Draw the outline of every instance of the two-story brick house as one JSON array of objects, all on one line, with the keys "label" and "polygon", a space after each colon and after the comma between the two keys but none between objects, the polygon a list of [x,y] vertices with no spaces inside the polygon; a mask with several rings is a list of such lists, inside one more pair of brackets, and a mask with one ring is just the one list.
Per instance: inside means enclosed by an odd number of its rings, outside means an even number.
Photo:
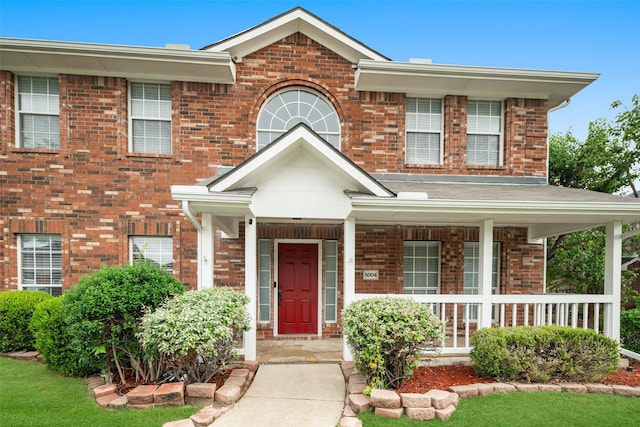
[{"label": "two-story brick house", "polygon": [[[431,64],[427,61],[394,62],[302,9],[296,8],[263,24],[197,51],[178,45],[154,48],[14,39],[0,39],[0,149],[2,290],[42,289],[57,295],[103,264],[123,264],[142,256],[162,264],[191,289],[225,285],[248,292],[253,329],[245,336],[245,358],[256,358],[256,339],[340,337],[340,310],[348,303],[369,294],[403,294],[431,304],[449,326],[451,352],[469,351],[468,332],[481,325],[521,323],[556,323],[598,328],[602,316],[608,336],[619,335],[621,224],[640,220],[640,205],[633,199],[547,186],[547,115],[597,78],[597,74]],[[603,225],[608,229],[606,296],[544,296],[544,237]]]}]

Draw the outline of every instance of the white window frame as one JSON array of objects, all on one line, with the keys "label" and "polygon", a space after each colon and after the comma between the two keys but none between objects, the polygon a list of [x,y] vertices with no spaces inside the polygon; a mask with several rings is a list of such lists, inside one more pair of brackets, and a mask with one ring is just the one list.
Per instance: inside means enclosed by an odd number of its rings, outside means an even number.
[{"label": "white window frame", "polygon": [[[335,240],[327,240],[325,243],[325,323],[337,323],[338,315],[337,295],[338,293],[337,285],[338,281],[339,263],[338,250],[338,242]],[[334,316],[331,318],[327,315],[329,307],[333,307]],[[333,260],[334,269],[330,270],[329,267],[329,260]],[[333,289],[333,298],[329,297],[329,289]]]},{"label": "white window frame", "polygon": [[[464,242],[463,257],[464,257],[463,264],[463,294],[470,295],[477,295],[479,292],[479,254],[480,246],[479,242],[469,241]],[[500,287],[500,242],[493,242],[492,251],[492,294],[498,294]],[[478,319],[478,304],[470,304],[469,323],[477,323]],[[494,303],[492,307],[492,321],[497,321],[497,307]],[[473,254],[470,258],[466,256],[468,247],[471,247]],[[468,277],[472,278],[473,282],[470,287],[467,281]],[[473,271],[468,271],[470,266]],[[463,319],[466,319],[464,312]]]},{"label": "white window frame", "polygon": [[[17,235],[18,245],[18,275],[19,289],[24,290],[34,290],[47,292],[52,295],[57,296],[62,294],[62,236],[58,234],[25,233]],[[24,265],[26,252],[23,247],[26,238],[33,239],[38,237],[48,237],[50,242],[55,238],[60,241],[60,251],[53,251],[50,243],[48,256],[48,265],[44,266],[38,267],[37,256],[38,253],[34,245],[33,252],[33,263],[31,267],[34,272],[34,282],[37,276],[36,271],[48,271],[51,280],[47,283],[38,283],[28,284],[24,283],[25,277]],[[59,280],[52,279],[58,272]],[[41,255],[46,252],[40,252]]]},{"label": "white window frame", "polygon": [[[443,112],[444,104],[444,100],[440,98],[406,97],[405,136],[405,161],[407,164],[434,165],[439,165],[443,163],[443,130],[444,116]],[[417,161],[417,156],[410,160],[410,154],[409,143],[410,135],[416,135],[417,138],[421,135],[429,135],[427,136],[437,135],[438,141],[438,153],[436,162],[431,161],[427,162]],[[420,101],[429,103],[429,112],[419,112]],[[436,101],[440,104],[439,113],[433,113],[433,102]],[[410,99],[415,101],[416,108],[413,112],[409,110]],[[411,115],[415,116],[414,120],[410,120]]]},{"label": "white window frame", "polygon": [[[467,165],[472,166],[489,166],[498,167],[502,166],[504,161],[503,157],[504,147],[503,137],[504,131],[504,104],[501,100],[479,99],[469,99],[467,107],[467,140],[466,144],[467,156]],[[478,163],[480,162],[471,163],[469,157],[469,136],[498,136],[497,159],[497,163]],[[499,117],[492,114],[487,116],[485,115],[471,115],[469,112],[469,105],[472,103],[479,103],[481,102],[486,102],[490,103],[490,111],[492,111],[494,103],[499,103]],[[473,125],[471,118],[476,116],[488,120],[490,120],[497,117],[499,121],[498,130],[486,130],[478,129],[477,122],[478,124],[479,120],[476,121],[476,126]]]},{"label": "white window frame", "polygon": [[[57,76],[22,75],[15,75],[15,96],[16,126],[16,147],[27,149],[37,149],[60,150],[60,140],[59,117],[60,119],[59,82]],[[56,117],[57,131],[48,133],[57,138],[52,145],[50,142],[48,147],[37,146],[36,141],[33,141],[33,146],[25,146],[25,142],[22,134],[23,128],[21,119],[26,116],[47,117],[51,120]],[[20,80],[29,78],[31,83],[30,91],[23,94],[32,97],[36,96],[43,97],[48,100],[46,103],[46,108],[40,109],[33,109],[33,102],[31,108],[25,109],[21,99],[23,84],[20,84]],[[47,94],[34,95],[32,89],[33,78],[40,79],[47,79]],[[50,87],[51,81],[55,81],[58,85],[58,91],[54,94],[50,92]],[[49,125],[52,125],[50,120]]]},{"label": "white window frame", "polygon": [[[305,87],[288,87],[274,94],[261,106],[256,125],[256,151],[260,150],[301,122],[306,124],[315,132],[338,150],[340,150],[341,142],[341,127],[340,118],[335,108],[329,100],[320,93]],[[315,97],[313,103],[308,103],[301,98],[301,92]],[[296,102],[285,101],[283,97],[289,98],[288,93],[297,92]],[[323,105],[331,110],[326,113],[322,112],[318,105]],[[300,111],[300,106],[305,106],[305,111]],[[338,129],[328,129],[334,124]],[[279,112],[284,113],[279,116]]]},{"label": "white window frame", "polygon": [[[135,260],[134,247],[137,244],[141,252],[143,252],[150,241],[160,243],[159,252],[160,250],[160,262],[152,257],[148,257],[149,259],[164,269],[172,275],[174,274],[173,264],[175,263],[173,247],[173,240],[172,236],[144,235],[131,235],[129,238],[129,255],[130,263],[133,264]],[[170,269],[166,267],[166,263],[162,263],[169,258],[171,261],[171,267]],[[170,257],[167,257],[167,254],[163,251],[167,248],[170,248],[171,252]],[[147,256],[143,257],[147,258]]]},{"label": "white window frame", "polygon": [[[441,284],[441,243],[438,241],[403,241],[403,294],[440,294]],[[436,271],[429,270],[429,260],[435,258],[428,255],[421,257],[415,256],[415,247],[426,247],[428,253],[429,249],[436,247],[437,251],[437,266]],[[419,288],[415,286],[415,275],[417,274],[425,274],[427,279],[425,288]],[[426,269],[425,271],[415,271],[416,259],[424,258]],[[429,286],[428,276],[433,273],[437,273],[437,282],[436,286]],[[413,281],[414,285],[409,288],[406,279],[408,274],[412,274],[414,277]],[[407,257],[405,253],[408,246],[412,247],[413,256]],[[425,292],[416,292],[416,290],[425,290]]]},{"label": "white window frame", "polygon": [[[259,239],[258,242],[258,317],[258,323],[269,323],[271,320],[271,289],[273,281],[272,277],[271,260],[271,239]],[[263,295],[265,292],[267,295]]]},{"label": "white window frame", "polygon": [[[172,130],[172,113],[171,84],[163,82],[153,82],[135,81],[129,83],[128,87],[129,129],[129,152],[137,154],[166,155],[171,155],[173,151]],[[163,149],[162,138],[158,146],[159,150],[148,150],[145,143],[145,150],[134,149],[134,121],[147,122],[160,122],[169,124],[169,140],[168,151]],[[144,96],[141,100],[143,103],[148,102],[157,102],[158,114],[135,114],[134,111],[133,85],[143,85],[143,92],[146,86],[157,86],[159,91],[161,86],[163,86],[169,89],[169,99],[151,99],[147,100]],[[160,111],[163,105],[166,107],[166,103],[168,103],[169,109],[168,114],[161,115]]]}]

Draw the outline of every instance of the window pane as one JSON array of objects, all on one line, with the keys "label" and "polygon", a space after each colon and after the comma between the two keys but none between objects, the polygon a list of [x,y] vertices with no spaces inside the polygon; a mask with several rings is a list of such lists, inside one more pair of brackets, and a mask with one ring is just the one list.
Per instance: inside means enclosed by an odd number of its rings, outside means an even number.
[{"label": "window pane", "polygon": [[133,144],[133,152],[139,152],[165,154],[171,154],[171,124],[167,122],[144,120],[133,120],[132,124],[133,130],[132,138]]},{"label": "window pane", "polygon": [[171,85],[146,83],[131,83],[131,97],[130,110],[131,118],[132,151],[137,152],[159,154],[171,154]]},{"label": "window pane", "polygon": [[440,161],[440,134],[434,134],[407,132],[406,162],[410,164],[438,164]]},{"label": "window pane", "polygon": [[333,322],[337,321],[337,308],[337,285],[338,273],[337,269],[338,265],[337,254],[337,241],[326,241],[325,244],[325,321],[329,322]]},{"label": "window pane", "polygon": [[491,135],[467,135],[467,163],[475,165],[497,165],[499,161],[499,137]]},{"label": "window pane", "polygon": [[58,83],[56,78],[40,77],[18,76],[18,100],[20,136],[19,145],[24,148],[36,148],[59,149],[59,102]]},{"label": "window pane", "polygon": [[300,123],[304,123],[335,147],[339,149],[340,143],[340,124],[338,116],[333,107],[327,100],[310,91],[299,89],[288,89],[269,99],[261,109],[258,120],[257,145],[258,151],[275,139]]},{"label": "window pane", "polygon": [[500,138],[502,131],[502,124],[501,109],[502,105],[500,101],[491,101],[469,100],[468,105],[467,130],[467,163],[474,165],[498,165],[500,161]]},{"label": "window pane", "polygon": [[423,294],[430,293],[434,294],[439,292],[439,269],[440,259],[438,242],[418,242],[404,242],[403,277],[403,292],[407,294]]},{"label": "window pane", "polygon": [[171,237],[131,236],[131,247],[130,258],[132,263],[135,260],[144,260],[152,262],[161,267],[171,274],[173,274],[173,242]]},{"label": "window pane", "polygon": [[270,320],[271,294],[271,241],[268,239],[260,239],[258,242],[258,250],[259,260],[258,267],[259,289],[259,298],[258,317],[260,322],[267,322]]},{"label": "window pane", "polygon": [[[53,293],[56,288],[60,288],[62,284],[61,241],[61,237],[58,235],[20,234],[20,258],[21,256],[20,272],[21,288],[38,290]],[[36,285],[29,288],[24,285]],[[59,290],[54,292],[59,295]]]},{"label": "window pane", "polygon": [[[464,294],[479,294],[479,266],[480,249],[479,242],[465,242],[464,247]],[[499,270],[499,255],[500,247],[498,242],[494,242],[492,248],[492,258],[491,262],[492,268],[492,293],[497,293]],[[471,309],[469,321],[477,321],[478,305]],[[495,310],[493,317],[495,320]]]}]

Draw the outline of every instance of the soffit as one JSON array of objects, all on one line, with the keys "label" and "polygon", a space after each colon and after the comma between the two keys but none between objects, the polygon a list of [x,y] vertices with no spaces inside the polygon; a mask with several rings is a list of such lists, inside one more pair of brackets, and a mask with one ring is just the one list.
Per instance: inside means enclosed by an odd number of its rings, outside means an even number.
[{"label": "soffit", "polygon": [[37,40],[0,38],[0,68],[17,73],[37,73],[74,74],[170,81],[183,81],[233,84],[235,80],[235,67],[228,53],[220,52],[207,52],[192,50],[66,42]]},{"label": "soffit", "polygon": [[559,105],[597,79],[600,74],[570,72],[463,66],[404,62],[391,62],[383,63],[378,61],[360,60],[356,74],[356,89],[364,91],[396,92],[405,93],[410,96],[431,97],[443,97],[447,95],[456,95],[499,100],[509,97],[520,98],[547,99],[549,109]]}]

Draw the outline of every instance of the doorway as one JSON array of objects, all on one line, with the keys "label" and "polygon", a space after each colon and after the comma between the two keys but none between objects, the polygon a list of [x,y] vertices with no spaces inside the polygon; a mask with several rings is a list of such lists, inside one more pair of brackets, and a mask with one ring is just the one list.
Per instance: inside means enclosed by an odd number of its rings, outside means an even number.
[{"label": "doorway", "polygon": [[278,319],[278,334],[284,335],[291,334],[318,334],[318,245],[306,243],[278,243],[278,272],[277,295]]}]

